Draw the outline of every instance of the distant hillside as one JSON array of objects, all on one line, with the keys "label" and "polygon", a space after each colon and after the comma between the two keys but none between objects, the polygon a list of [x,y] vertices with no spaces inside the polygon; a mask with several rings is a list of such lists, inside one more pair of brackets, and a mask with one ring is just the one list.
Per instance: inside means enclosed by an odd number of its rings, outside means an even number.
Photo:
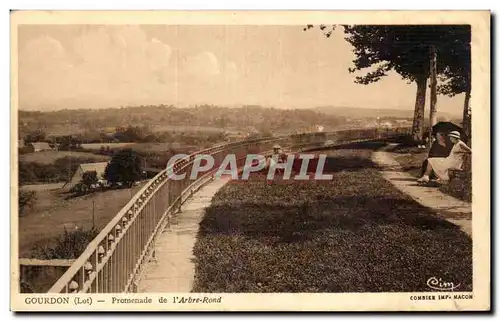
[{"label": "distant hillside", "polygon": [[162,105],[158,106],[144,106],[109,109],[68,109],[49,112],[19,111],[19,124],[20,138],[29,133],[41,129],[48,135],[82,134],[88,136],[89,132],[99,137],[100,132],[114,132],[116,127],[138,126],[147,127],[152,131],[179,132],[195,131],[204,132],[240,131],[249,132],[264,132],[271,131],[276,134],[282,132],[289,132],[321,124],[327,130],[331,130],[340,126],[345,122],[343,118],[330,114],[326,115],[313,110],[302,109],[292,110],[283,110],[253,106],[246,106],[238,108],[231,108],[208,105],[202,105],[189,108],[176,108],[172,106]]},{"label": "distant hillside", "polygon": [[[408,118],[413,118],[413,110],[387,109],[374,109],[368,108],[346,107],[323,106],[321,107],[317,107],[315,110],[319,112],[339,117],[356,118],[368,118],[385,117]],[[457,117],[448,113],[438,111],[438,117],[443,118],[450,120],[456,119]]]}]

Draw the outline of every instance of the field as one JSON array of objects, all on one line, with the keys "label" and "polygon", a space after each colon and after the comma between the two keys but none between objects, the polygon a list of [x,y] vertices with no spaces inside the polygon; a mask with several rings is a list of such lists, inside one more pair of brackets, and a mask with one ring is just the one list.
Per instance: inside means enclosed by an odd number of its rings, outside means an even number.
[{"label": "field", "polygon": [[151,128],[153,132],[182,132],[186,133],[193,132],[219,133],[225,132],[224,131],[224,129],[215,127],[207,126],[199,126],[181,125],[175,126],[177,125],[155,125],[151,127]]},{"label": "field", "polygon": [[333,181],[273,181],[272,184],[257,176],[254,180],[229,183],[216,194],[202,221],[194,251],[196,266],[194,292],[401,292],[430,291],[425,282],[432,277],[442,277],[461,285],[459,291],[472,291],[472,240],[457,227],[400,192],[382,177],[370,159],[372,151],[378,145],[364,144],[329,152],[329,170],[333,175]]},{"label": "field", "polygon": [[19,162],[34,162],[42,164],[53,164],[58,159],[66,157],[83,157],[96,160],[94,162],[100,162],[110,160],[109,156],[102,155],[98,155],[91,153],[80,152],[72,151],[42,151],[38,152],[23,154],[19,155]]},{"label": "field", "polygon": [[[112,150],[114,150],[126,148],[130,148],[138,152],[146,152],[159,153],[167,151],[171,149],[187,149],[195,151],[199,148],[195,146],[188,146],[182,145],[178,143],[93,143],[91,144],[81,144],[82,148],[89,151],[99,151],[102,146],[108,147]],[[90,153],[88,154],[95,155]]]},{"label": "field", "polygon": [[47,136],[59,136],[68,135],[83,134],[85,131],[80,125],[76,124],[72,123],[74,124],[53,124],[48,128],[46,132]]},{"label": "field", "polygon": [[99,151],[102,147],[106,148],[109,147],[110,149],[114,149],[129,148],[137,144],[138,143],[90,143],[86,144],[81,144],[82,149]]},{"label": "field", "polygon": [[96,223],[96,227],[100,229],[106,225],[142,186],[142,184],[131,189],[110,190],[80,197],[66,199],[68,194],[63,193],[59,190],[37,190],[38,199],[34,208],[27,211],[23,216],[19,217],[19,256],[25,258],[34,257],[36,253],[34,250],[35,245],[41,246],[50,245],[54,242],[54,239],[62,235],[65,229],[69,231],[74,231],[80,229],[89,230],[92,226],[92,210],[94,201]]},{"label": "field", "polygon": [[197,146],[193,146],[181,145],[177,143],[138,143],[131,147],[134,150],[140,153],[163,153],[168,151],[171,149],[177,150],[189,153],[201,149]]}]

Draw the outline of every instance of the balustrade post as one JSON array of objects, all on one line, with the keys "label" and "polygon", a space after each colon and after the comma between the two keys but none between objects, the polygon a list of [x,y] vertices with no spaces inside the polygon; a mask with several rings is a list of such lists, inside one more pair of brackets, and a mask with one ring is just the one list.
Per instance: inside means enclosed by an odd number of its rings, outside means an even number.
[{"label": "balustrade post", "polygon": [[[113,265],[114,267],[113,260],[113,256],[111,256],[108,260],[106,264],[107,266],[106,281],[106,293],[112,293],[114,289],[113,288],[113,280],[114,276]],[[106,238],[106,243],[107,247],[106,249],[106,253],[109,253],[111,249],[114,242],[114,235],[110,234],[108,234]]]},{"label": "balustrade post", "polygon": [[[97,286],[97,293],[106,293],[106,286],[107,278],[106,274],[107,270],[107,266],[106,265],[102,267],[101,271],[99,271],[97,277],[98,281]],[[105,255],[106,251],[105,248],[105,244],[101,243],[98,247],[97,252],[96,250],[97,256],[97,262],[96,266],[101,264]]]},{"label": "balustrade post", "polygon": [[181,212],[182,200],[182,193],[181,195],[182,189],[182,184],[184,180],[189,178],[186,176],[187,177],[182,180],[180,180],[176,181],[175,188],[175,194],[177,197],[176,212],[174,213],[179,213]]},{"label": "balustrade post", "polygon": [[96,249],[92,256],[91,255],[89,263],[93,269],[93,270],[90,271],[89,277],[93,278],[92,284],[90,285],[89,292],[92,293],[97,293],[98,291],[98,284],[99,282],[98,277],[98,273],[97,269],[98,265],[98,249]]}]

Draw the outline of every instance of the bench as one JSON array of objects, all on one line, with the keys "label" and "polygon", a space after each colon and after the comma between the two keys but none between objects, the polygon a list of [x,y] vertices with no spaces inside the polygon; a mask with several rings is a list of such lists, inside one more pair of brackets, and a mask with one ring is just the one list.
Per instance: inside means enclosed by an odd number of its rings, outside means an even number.
[{"label": "bench", "polygon": [[471,155],[467,154],[464,158],[463,164],[461,169],[450,169],[449,171],[449,175],[450,181],[457,179],[464,179],[469,178],[472,170],[472,160]]},{"label": "bench", "polygon": [[447,192],[453,196],[466,201],[471,202],[472,200],[472,160],[470,155],[466,155],[462,168],[457,170],[449,170],[449,177],[450,179],[447,185],[443,187]]}]

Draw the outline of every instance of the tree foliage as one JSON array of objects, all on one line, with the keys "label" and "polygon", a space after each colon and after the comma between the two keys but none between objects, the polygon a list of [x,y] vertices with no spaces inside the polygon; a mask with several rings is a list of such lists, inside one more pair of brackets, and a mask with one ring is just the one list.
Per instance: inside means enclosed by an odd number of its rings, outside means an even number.
[{"label": "tree foliage", "polygon": [[133,183],[141,179],[142,176],[141,171],[141,160],[139,156],[136,152],[131,149],[125,149],[115,153],[105,170],[104,178],[109,182],[113,184],[120,183],[126,184],[131,187]]},{"label": "tree foliage", "polygon": [[42,142],[46,139],[46,135],[45,131],[41,129],[37,129],[25,135],[24,140],[25,138],[25,143]]},{"label": "tree foliage", "polygon": [[35,206],[37,199],[37,193],[34,191],[26,191],[20,190],[19,193],[19,197],[18,201],[19,207],[19,215],[23,215],[28,208],[32,208]]},{"label": "tree foliage", "polygon": [[54,137],[54,139],[55,143],[59,144],[59,149],[62,150],[71,150],[78,149],[80,148],[82,143],[82,139],[80,136],[74,135],[64,135],[62,136],[58,136]]},{"label": "tree foliage", "polygon": [[438,88],[438,93],[452,97],[458,94],[465,93],[463,111],[462,125],[465,136],[465,140],[471,143],[471,111],[469,103],[471,95],[471,30],[470,25],[466,25],[450,30],[450,40],[443,45],[443,58],[444,69],[439,79],[443,82]]},{"label": "tree foliage", "polygon": [[85,185],[89,188],[93,185],[97,184],[98,182],[97,172],[95,171],[87,171],[82,174],[82,178],[81,183]]},{"label": "tree foliage", "polygon": [[117,127],[113,136],[116,141],[123,142],[133,142],[146,141],[151,138],[146,139],[151,133],[150,129],[146,126],[129,126],[125,128],[121,127]]},{"label": "tree foliage", "polygon": [[[113,108],[96,110],[61,110],[50,112],[19,111],[19,116],[22,134],[36,130],[42,121],[47,124],[46,130],[49,136],[61,136],[60,130],[74,134],[81,133],[84,143],[141,142],[178,142],[182,144],[187,144],[179,134],[183,131],[186,137],[196,137],[199,141],[223,129],[233,132],[247,133],[259,128],[265,122],[273,132],[292,132],[300,128],[321,124],[332,129],[345,124],[343,117],[323,113],[312,110],[300,109],[281,109],[250,105],[234,108],[211,105],[202,105],[183,108],[152,106],[119,108]],[[83,130],[80,124],[85,122],[92,122],[96,130],[100,132],[99,137],[94,133]],[[127,131],[128,126],[136,127]],[[211,143],[212,139],[206,142]]]},{"label": "tree foliage", "polygon": [[[343,25],[345,40],[352,45],[354,55],[353,66],[348,69],[350,73],[367,70],[364,76],[356,76],[355,83],[367,85],[379,81],[391,71],[396,71],[404,80],[417,83],[414,120],[412,132],[414,139],[422,140],[426,89],[430,71],[430,54],[431,48],[435,48],[437,55],[437,73],[441,75],[441,79],[450,80],[439,88],[439,93],[451,95],[466,91],[470,86],[470,26],[462,25]],[[319,26],[328,38],[332,31],[324,26]],[[308,25],[304,30],[312,29],[313,25]]]},{"label": "tree foliage", "polygon": [[463,26],[458,26],[450,30],[449,31],[449,40],[441,45],[442,56],[441,61],[443,65],[443,69],[440,76],[440,80],[444,83],[438,87],[438,92],[443,95],[454,96],[458,94],[467,92],[470,88],[471,84],[471,30],[470,25],[465,25]]},{"label": "tree foliage", "polygon": [[88,245],[98,234],[99,230],[93,228],[91,229],[81,229],[73,231],[69,231],[64,228],[64,234],[55,240],[54,244],[50,243],[51,244],[36,245],[33,250],[37,258],[46,260],[59,259],[76,259],[82,254]]},{"label": "tree foliage", "polygon": [[429,60],[430,46],[435,46],[438,54],[438,74],[444,70],[443,57],[441,53],[448,45],[450,34],[458,26],[436,25],[406,25],[372,26],[356,25],[358,26],[344,26],[345,38],[353,47],[355,56],[354,68],[348,68],[351,73],[375,66],[375,71],[368,72],[365,76],[355,78],[357,83],[366,84],[378,81],[391,70],[396,71],[402,78],[412,82],[423,77],[427,78],[429,74]]},{"label": "tree foliage", "polygon": [[[438,73],[450,76],[463,72],[463,66],[468,63],[470,71],[470,25],[343,25],[345,40],[352,45],[355,57],[353,61],[354,67],[349,68],[350,73],[372,68],[376,70],[367,72],[365,76],[356,77],[356,83],[369,84],[378,81],[391,70],[393,70],[410,82],[423,75],[428,77],[429,71],[429,46],[435,46],[438,56]],[[337,26],[319,25],[319,28],[328,38]],[[303,30],[309,30],[315,26],[307,25]]]}]

